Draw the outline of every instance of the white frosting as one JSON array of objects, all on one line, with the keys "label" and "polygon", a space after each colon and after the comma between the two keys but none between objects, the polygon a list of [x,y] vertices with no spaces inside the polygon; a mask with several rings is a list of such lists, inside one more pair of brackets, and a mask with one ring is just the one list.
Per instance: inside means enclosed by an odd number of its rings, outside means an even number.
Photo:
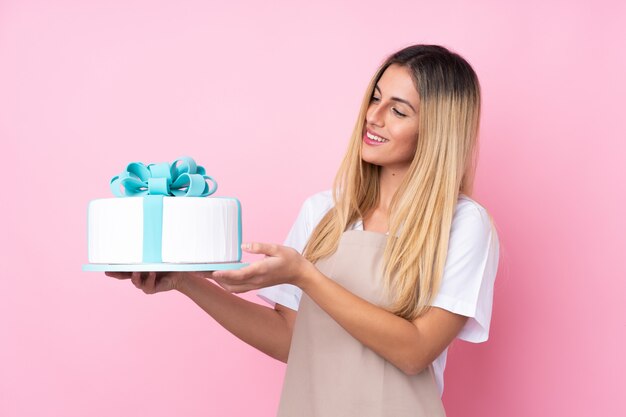
[{"label": "white frosting", "polygon": [[[206,263],[235,262],[239,261],[239,217],[237,201],[233,198],[163,197],[162,250],[162,263]],[[91,201],[88,210],[88,257],[90,263],[119,264],[142,264],[143,248],[143,197],[137,197],[100,199]]]},{"label": "white frosting", "polygon": [[141,263],[143,247],[143,198],[109,198],[90,201],[88,211],[88,247],[90,263]]}]

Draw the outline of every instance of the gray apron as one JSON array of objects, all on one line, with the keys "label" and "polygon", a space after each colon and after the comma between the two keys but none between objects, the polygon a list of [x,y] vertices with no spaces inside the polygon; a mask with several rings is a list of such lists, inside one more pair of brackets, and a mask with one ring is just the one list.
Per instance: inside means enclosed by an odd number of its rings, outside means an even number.
[{"label": "gray apron", "polygon": [[[279,417],[391,417],[446,416],[435,380],[432,365],[416,375],[408,376],[348,333],[303,292],[297,315],[278,413]],[[334,254],[317,262],[316,268],[354,294],[374,304],[381,306],[388,305],[382,297],[383,252],[387,241],[387,235],[369,231],[349,230],[344,232],[337,250]]]}]

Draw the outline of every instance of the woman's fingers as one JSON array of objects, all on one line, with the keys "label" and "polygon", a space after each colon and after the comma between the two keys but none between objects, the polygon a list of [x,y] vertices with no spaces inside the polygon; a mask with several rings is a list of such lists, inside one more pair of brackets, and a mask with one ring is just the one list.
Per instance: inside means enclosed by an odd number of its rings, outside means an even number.
[{"label": "woman's fingers", "polygon": [[136,288],[141,289],[141,273],[139,272],[132,272],[131,275],[131,281]]},{"label": "woman's fingers", "polygon": [[107,276],[119,279],[127,279],[131,278],[131,273],[129,272],[122,272],[106,271],[105,274]]},{"label": "woman's fingers", "polygon": [[251,264],[243,268],[236,270],[226,270],[218,271],[214,272],[212,278],[216,280],[220,280],[235,283],[249,279],[255,276],[263,274],[267,272],[267,267],[265,264],[265,260],[262,260]]},{"label": "woman's fingers", "polygon": [[274,256],[278,255],[280,249],[280,245],[267,243],[256,242],[254,243],[247,243],[242,245],[242,249],[249,253],[261,254],[265,254],[270,256]]},{"label": "woman's fingers", "polygon": [[218,271],[213,274],[212,278],[217,281],[218,279],[219,281],[232,282],[230,281],[236,282],[239,280],[244,279],[247,275],[245,269],[250,267],[245,267],[239,270]]},{"label": "woman's fingers", "polygon": [[[175,273],[169,272],[143,271],[145,272],[136,271],[132,272],[122,272],[106,271],[104,275],[119,279],[130,279],[133,285],[147,294],[153,294],[158,292],[172,290],[174,287],[174,280],[178,278]],[[212,273],[213,272],[203,272],[205,278],[210,278]],[[190,274],[196,274],[195,272]]]},{"label": "woman's fingers", "polygon": [[146,279],[144,283],[143,290],[146,294],[150,294],[155,292],[156,284],[156,272],[148,272]]}]

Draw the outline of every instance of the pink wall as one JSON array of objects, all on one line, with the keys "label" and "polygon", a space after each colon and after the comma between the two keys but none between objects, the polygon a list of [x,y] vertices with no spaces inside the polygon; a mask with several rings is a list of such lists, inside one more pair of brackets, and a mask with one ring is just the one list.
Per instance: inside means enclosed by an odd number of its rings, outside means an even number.
[{"label": "pink wall", "polygon": [[412,43],[440,43],[462,53],[474,66],[483,85],[484,107],[476,198],[486,206],[498,224],[502,248],[491,336],[486,344],[455,343],[450,351],[444,400],[449,416],[614,416],[626,414],[624,395],[626,310],[625,223],[623,213],[626,153],[624,124],[626,9],[623,2],[582,1],[474,2],[311,2],[301,5],[285,1],[259,6],[261,2],[47,1],[0,1],[0,132],[4,185],[1,201],[0,260],[3,268],[0,306],[0,416],[217,415],[274,416],[285,367],[235,339],[183,296],[173,293],[146,296],[131,285],[79,269],[86,260],[86,210],[89,199],[109,197],[108,180],[130,161],[163,162],[186,154],[195,157],[220,183],[219,195],[238,195],[244,207],[244,239],[282,242],[305,196],[329,187],[353,125],[364,88],[372,72],[388,53]]}]

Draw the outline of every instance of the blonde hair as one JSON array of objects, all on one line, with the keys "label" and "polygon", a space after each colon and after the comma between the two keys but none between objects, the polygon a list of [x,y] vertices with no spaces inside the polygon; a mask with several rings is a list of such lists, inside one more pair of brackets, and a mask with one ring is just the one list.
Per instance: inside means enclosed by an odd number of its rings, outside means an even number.
[{"label": "blonde hair", "polygon": [[416,151],[406,176],[394,195],[390,204],[389,236],[384,253],[383,283],[390,302],[388,310],[411,321],[428,310],[439,289],[447,255],[451,225],[459,193],[471,196],[478,150],[477,141],[480,112],[480,87],[474,69],[460,56],[438,45],[414,45],[403,49],[389,56],[375,73],[367,88],[346,154],[336,175],[333,185],[334,205],[315,228],[302,253],[311,263],[328,256],[336,251],[341,237],[347,227],[376,207],[379,197],[379,167],[361,160],[362,138],[366,115],[376,84],[389,65],[400,65],[409,69],[420,98],[418,138]]}]

